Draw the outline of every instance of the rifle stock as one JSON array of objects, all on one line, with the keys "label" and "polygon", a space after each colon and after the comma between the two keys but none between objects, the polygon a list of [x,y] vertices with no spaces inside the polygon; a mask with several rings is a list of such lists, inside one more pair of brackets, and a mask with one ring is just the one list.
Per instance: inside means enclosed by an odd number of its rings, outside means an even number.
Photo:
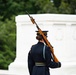
[{"label": "rifle stock", "polygon": [[50,49],[51,51],[55,62],[59,62],[57,58],[54,53],[54,50],[52,46],[49,41],[48,41],[46,37],[43,33],[42,31],[37,24],[33,18],[33,17],[30,16],[28,12],[26,11],[28,14],[28,15],[30,18],[33,24],[35,24],[39,32],[42,36],[45,43]]}]

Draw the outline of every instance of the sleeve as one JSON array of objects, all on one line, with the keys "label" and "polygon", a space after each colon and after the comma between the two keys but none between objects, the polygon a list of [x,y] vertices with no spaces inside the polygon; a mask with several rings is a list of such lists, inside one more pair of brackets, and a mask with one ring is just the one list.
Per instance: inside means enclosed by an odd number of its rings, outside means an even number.
[{"label": "sleeve", "polygon": [[33,65],[34,67],[34,62],[32,58],[31,52],[29,52],[28,55],[28,68],[30,75],[32,75]]},{"label": "sleeve", "polygon": [[47,47],[45,54],[46,62],[47,66],[51,68],[57,68],[61,67],[61,62],[58,62],[58,63],[53,60],[52,54],[49,48]]}]

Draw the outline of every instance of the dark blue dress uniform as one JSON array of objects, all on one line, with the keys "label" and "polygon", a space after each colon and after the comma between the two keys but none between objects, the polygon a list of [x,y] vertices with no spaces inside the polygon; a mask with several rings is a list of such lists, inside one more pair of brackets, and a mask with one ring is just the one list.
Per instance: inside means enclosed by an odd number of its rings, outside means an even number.
[{"label": "dark blue dress uniform", "polygon": [[57,68],[61,67],[61,63],[59,61],[58,63],[54,62],[51,52],[50,48],[46,46],[45,47],[45,57],[44,59],[43,52],[44,43],[40,42],[38,42],[38,43],[32,46],[31,49],[28,54],[28,67],[30,75],[50,75],[49,68]]}]

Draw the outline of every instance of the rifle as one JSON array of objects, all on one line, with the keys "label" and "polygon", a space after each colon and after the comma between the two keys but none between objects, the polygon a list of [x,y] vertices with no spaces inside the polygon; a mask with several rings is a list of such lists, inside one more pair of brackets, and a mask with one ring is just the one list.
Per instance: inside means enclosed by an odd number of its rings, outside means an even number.
[{"label": "rifle", "polygon": [[50,49],[51,51],[55,62],[59,62],[57,58],[54,53],[54,50],[52,46],[49,41],[48,41],[46,37],[42,31],[37,24],[33,18],[34,17],[31,17],[27,11],[26,11],[31,20],[32,23],[35,24],[39,32],[42,36],[45,43]]}]

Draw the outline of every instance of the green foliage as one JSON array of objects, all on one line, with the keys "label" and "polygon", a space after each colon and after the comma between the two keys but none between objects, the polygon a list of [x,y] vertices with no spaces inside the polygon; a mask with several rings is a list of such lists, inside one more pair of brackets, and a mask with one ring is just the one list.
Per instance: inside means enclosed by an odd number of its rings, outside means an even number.
[{"label": "green foliage", "polygon": [[41,10],[40,10],[36,13],[57,13],[57,10],[55,6],[54,8],[54,4],[50,2],[47,1],[47,3],[45,2],[43,6],[45,7],[42,7],[41,5]]},{"label": "green foliage", "polygon": [[12,62],[13,62],[15,58],[16,44],[16,30],[15,23],[12,17],[12,20],[10,20],[6,19],[3,23],[1,20],[0,25],[0,69],[8,69],[8,65]]},{"label": "green foliage", "polygon": [[0,69],[8,69],[8,65],[12,62],[13,62],[16,56],[16,52],[15,54],[16,50],[16,27],[15,20],[15,16],[23,14],[26,14],[26,10],[27,11],[31,14],[35,14],[48,13],[52,13],[67,14],[76,14],[76,0],[52,0],[52,3],[51,0],[0,0]]},{"label": "green foliage", "polygon": [[71,0],[70,2],[71,14],[76,14],[76,0]]},{"label": "green foliage", "polygon": [[61,4],[61,0],[53,0],[55,7],[59,8],[59,7]]},{"label": "green foliage", "polygon": [[71,13],[71,9],[68,3],[66,3],[62,2],[60,7],[59,8],[59,13],[66,14],[70,14]]}]

